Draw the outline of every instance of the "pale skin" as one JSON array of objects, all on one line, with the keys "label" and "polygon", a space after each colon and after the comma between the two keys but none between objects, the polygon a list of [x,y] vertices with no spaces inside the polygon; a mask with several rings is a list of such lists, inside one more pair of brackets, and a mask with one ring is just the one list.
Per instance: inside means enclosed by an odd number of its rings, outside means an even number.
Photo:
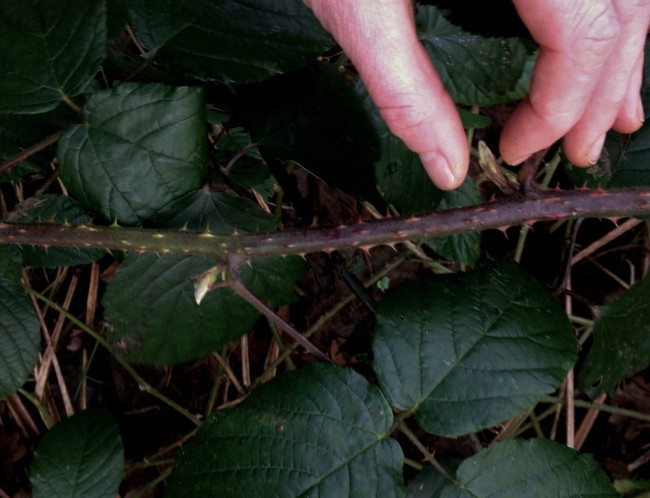
[{"label": "pale skin", "polygon": [[[650,21],[650,0],[512,0],[520,17],[541,48],[533,75],[529,96],[520,103],[503,128],[500,141],[500,152],[505,162],[515,165],[560,139],[567,158],[576,166],[588,166],[595,163],[600,155],[606,132],[611,129],[624,133],[632,133],[640,128],[645,117],[640,95],[643,65],[643,48]],[[441,189],[457,188],[466,176],[469,160],[468,144],[455,105],[445,90],[428,56],[416,37],[411,0],[304,0],[327,30],[331,33],[354,64],[388,127],[412,150],[419,154],[422,163],[434,183]]]}]

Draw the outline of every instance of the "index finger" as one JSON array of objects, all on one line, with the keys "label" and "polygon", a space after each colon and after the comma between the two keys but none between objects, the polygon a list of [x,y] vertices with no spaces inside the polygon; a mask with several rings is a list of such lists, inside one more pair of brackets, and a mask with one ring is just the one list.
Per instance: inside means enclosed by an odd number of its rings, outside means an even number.
[{"label": "index finger", "polygon": [[305,0],[325,28],[331,32],[357,69],[371,97],[391,132],[400,138],[407,147],[418,154],[424,167],[435,184],[442,189],[451,189],[460,185],[466,174],[469,161],[469,152],[466,137],[454,103],[445,90],[426,51],[417,38],[413,14],[413,8],[410,0]]}]

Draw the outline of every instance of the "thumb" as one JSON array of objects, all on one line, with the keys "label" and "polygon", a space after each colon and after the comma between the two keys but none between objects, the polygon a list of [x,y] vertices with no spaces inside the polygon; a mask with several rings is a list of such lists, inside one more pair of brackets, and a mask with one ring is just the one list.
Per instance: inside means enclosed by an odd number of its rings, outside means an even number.
[{"label": "thumb", "polygon": [[404,142],[407,147],[418,154],[427,172],[435,184],[441,189],[453,189],[461,184],[467,172],[469,154],[465,134],[453,101],[446,92],[425,50],[418,40],[416,35],[411,0],[305,0],[321,23],[334,37],[353,63],[389,129]]}]

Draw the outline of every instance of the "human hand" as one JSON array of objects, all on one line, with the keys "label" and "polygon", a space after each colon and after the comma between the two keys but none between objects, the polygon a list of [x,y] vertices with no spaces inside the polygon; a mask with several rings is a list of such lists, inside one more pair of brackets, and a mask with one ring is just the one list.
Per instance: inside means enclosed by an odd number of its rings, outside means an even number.
[{"label": "human hand", "polygon": [[446,92],[425,50],[416,36],[411,0],[305,0],[325,28],[331,33],[354,64],[380,113],[390,130],[412,150],[418,153],[425,169],[435,184],[442,189],[453,189],[461,184],[467,172],[469,153],[466,137],[459,117],[452,99]]},{"label": "human hand", "polygon": [[[533,75],[530,94],[516,109],[502,131],[500,146],[502,155],[508,163],[515,165],[564,136],[564,153],[575,165],[586,166],[597,161],[607,130],[611,127],[626,134],[637,130],[642,124],[643,110],[639,94],[643,65],[643,47],[650,17],[650,0],[513,0],[520,16],[540,46],[540,54]],[[416,37],[411,0],[305,0],[325,28],[330,31],[354,64],[387,125],[412,150],[418,153],[425,169],[435,184],[442,189],[453,189],[462,183],[467,171],[469,153],[465,135],[453,102],[445,90],[428,56]]]},{"label": "human hand", "polygon": [[500,145],[502,156],[509,164],[518,164],[535,152],[544,148],[563,137],[563,152],[572,163],[580,167],[597,163],[607,131],[611,128],[623,133],[632,133],[642,126],[644,115],[640,92],[642,82],[644,45],[650,19],[650,1],[644,0],[513,0],[515,7],[534,38],[541,46],[531,83],[530,94],[516,109],[502,130]]}]

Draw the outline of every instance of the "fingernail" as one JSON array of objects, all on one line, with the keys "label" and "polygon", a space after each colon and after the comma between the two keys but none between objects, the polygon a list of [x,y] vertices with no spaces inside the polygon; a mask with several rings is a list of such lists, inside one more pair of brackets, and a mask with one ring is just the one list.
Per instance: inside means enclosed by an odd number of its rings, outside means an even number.
[{"label": "fingernail", "polygon": [[591,165],[594,165],[598,163],[606,136],[604,133],[603,135],[596,140],[591,147],[588,156],[588,160]]},{"label": "fingernail", "polygon": [[639,97],[637,105],[637,115],[639,120],[643,123],[645,120],[645,115],[643,103],[641,98]]},{"label": "fingernail", "polygon": [[434,181],[437,186],[442,189],[453,189],[456,185],[456,177],[454,169],[450,165],[448,161],[440,153],[432,152],[421,154],[420,158],[427,171]]},{"label": "fingernail", "polygon": [[507,162],[506,163],[512,166],[518,165],[522,163],[529,157],[530,157],[530,154],[526,154],[518,157],[514,160],[510,160],[505,158],[503,159]]}]

